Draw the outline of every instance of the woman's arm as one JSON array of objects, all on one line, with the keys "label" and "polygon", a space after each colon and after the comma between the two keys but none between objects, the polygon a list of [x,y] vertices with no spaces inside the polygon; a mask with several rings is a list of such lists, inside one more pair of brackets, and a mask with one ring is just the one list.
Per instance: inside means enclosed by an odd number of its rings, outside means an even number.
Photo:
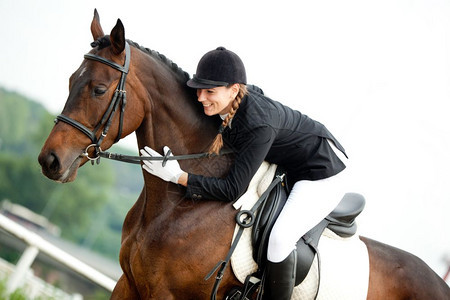
[{"label": "woman's arm", "polygon": [[270,126],[262,126],[253,129],[245,134],[240,135],[238,143],[239,143],[238,152],[235,153],[236,156],[235,161],[226,177],[224,178],[207,177],[199,175],[191,174],[181,176],[179,182],[187,181],[186,197],[196,199],[206,199],[226,201],[235,201],[244,193],[248,185],[267,155],[275,138],[275,132]]}]

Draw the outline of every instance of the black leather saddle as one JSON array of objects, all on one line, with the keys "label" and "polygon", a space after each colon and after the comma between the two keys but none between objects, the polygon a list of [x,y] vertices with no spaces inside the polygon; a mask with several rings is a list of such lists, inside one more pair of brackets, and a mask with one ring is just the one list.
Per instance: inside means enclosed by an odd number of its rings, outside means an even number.
[{"label": "black leather saddle", "polygon": [[[320,238],[325,228],[329,229],[339,236],[344,237],[349,237],[355,234],[357,227],[355,220],[357,216],[361,213],[365,205],[365,200],[362,195],[355,193],[346,193],[343,198],[335,209],[322,221],[304,235],[297,243],[297,258],[296,285],[300,284],[305,278],[308,273],[316,254]],[[261,205],[253,227],[252,239],[253,253],[253,257],[259,268],[258,272],[262,274],[267,262],[267,248],[269,235],[277,218],[286,202],[288,194],[288,188],[283,182],[276,186],[271,192],[267,200]],[[282,174],[282,170],[277,170],[276,175]]]}]

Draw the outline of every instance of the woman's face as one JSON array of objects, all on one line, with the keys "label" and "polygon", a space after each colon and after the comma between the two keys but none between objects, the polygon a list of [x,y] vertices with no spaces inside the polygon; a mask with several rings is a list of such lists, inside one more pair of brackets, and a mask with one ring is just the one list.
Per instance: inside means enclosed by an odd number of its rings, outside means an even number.
[{"label": "woman's face", "polygon": [[236,96],[239,90],[239,84],[235,84],[229,87],[222,86],[209,89],[197,89],[197,94],[198,100],[203,106],[205,115],[212,116],[218,114],[227,114],[230,110],[232,106],[232,103]]}]

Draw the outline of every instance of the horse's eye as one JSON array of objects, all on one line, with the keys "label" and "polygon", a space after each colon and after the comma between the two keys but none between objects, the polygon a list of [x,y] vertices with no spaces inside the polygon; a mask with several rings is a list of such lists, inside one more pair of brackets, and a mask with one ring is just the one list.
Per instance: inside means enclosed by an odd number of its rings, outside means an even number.
[{"label": "horse's eye", "polygon": [[95,87],[94,90],[94,95],[97,96],[101,96],[106,93],[107,89],[106,88],[102,86],[97,86],[99,87]]}]

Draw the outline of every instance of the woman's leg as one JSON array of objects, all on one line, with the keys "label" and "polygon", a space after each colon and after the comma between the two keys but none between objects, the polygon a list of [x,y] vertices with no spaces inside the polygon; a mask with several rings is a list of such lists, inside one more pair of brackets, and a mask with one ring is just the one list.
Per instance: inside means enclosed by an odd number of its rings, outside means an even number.
[{"label": "woman's leg", "polygon": [[297,241],[307,232],[325,218],[336,206],[345,194],[345,185],[342,184],[343,172],[330,178],[316,181],[300,181],[295,183],[284,207],[275,223],[270,235],[267,254],[268,260],[266,281],[264,289],[264,299],[290,300],[295,283],[296,273],[296,259],[297,257],[296,246]]},{"label": "woman's leg", "polygon": [[[348,191],[350,176],[349,172],[346,168],[338,174],[329,178],[315,181],[298,181],[294,185],[284,207],[275,223],[270,235],[269,239],[267,256],[268,260],[266,281],[264,289],[264,299],[290,300],[295,283],[296,263],[297,254],[296,251],[296,244],[299,239],[328,215],[338,204]],[[329,142],[335,153],[342,161],[346,161],[343,154],[337,150],[332,142]]]},{"label": "woman's leg", "polygon": [[274,225],[269,238],[268,249],[268,260],[277,263],[282,261],[295,249],[297,241],[307,232],[325,218],[337,205],[341,200],[347,191],[343,183],[346,169],[340,173],[332,177],[326,179],[314,181],[300,181],[295,183],[284,207]]}]

